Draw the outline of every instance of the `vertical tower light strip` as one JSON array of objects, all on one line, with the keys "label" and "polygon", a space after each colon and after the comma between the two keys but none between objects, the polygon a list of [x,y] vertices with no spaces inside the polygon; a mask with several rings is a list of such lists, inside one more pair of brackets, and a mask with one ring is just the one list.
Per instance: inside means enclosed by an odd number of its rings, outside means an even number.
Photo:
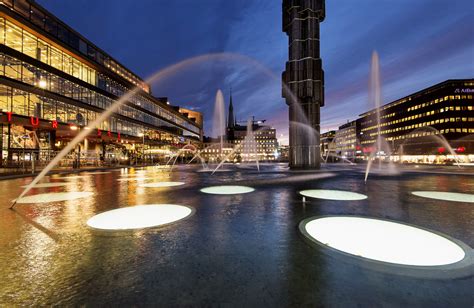
[{"label": "vertical tower light strip", "polygon": [[289,130],[289,159],[291,168],[318,169],[320,165],[320,139],[319,135],[320,127],[320,107],[324,106],[324,73],[322,67],[322,61],[320,57],[320,37],[319,24],[325,19],[325,0],[283,0],[283,31],[289,36],[289,60],[282,75],[282,81],[287,87],[282,89],[282,96],[286,99],[286,103],[289,107],[289,119],[290,123]]}]

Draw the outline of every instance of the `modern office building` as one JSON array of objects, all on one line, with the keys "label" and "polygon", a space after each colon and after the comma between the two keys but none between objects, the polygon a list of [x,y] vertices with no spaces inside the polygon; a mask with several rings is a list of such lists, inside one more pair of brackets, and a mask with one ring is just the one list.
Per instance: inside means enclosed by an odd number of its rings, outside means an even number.
[{"label": "modern office building", "polygon": [[324,106],[324,73],[322,67],[322,61],[320,57],[320,37],[319,24],[325,19],[325,0],[283,0],[282,12],[283,16],[282,26],[289,39],[289,59],[286,63],[285,70],[282,75],[282,96],[286,99],[286,103],[289,107],[289,163],[291,168],[311,169],[320,167],[320,143],[319,139],[320,123],[320,107]]},{"label": "modern office building", "polygon": [[360,147],[358,135],[360,131],[360,124],[359,120],[354,120],[340,126],[334,137],[336,150],[336,154],[343,159],[346,159],[354,161],[361,155],[361,147]]},{"label": "modern office building", "polygon": [[330,162],[335,162],[336,146],[335,140],[336,132],[335,130],[331,130],[320,135],[320,141],[321,155],[324,160]]},{"label": "modern office building", "polygon": [[256,151],[259,161],[273,161],[277,159],[279,155],[278,151],[278,142],[276,136],[276,129],[263,123],[266,121],[260,121],[252,120],[251,123],[255,143],[247,141],[245,143],[248,129],[248,125],[242,125],[236,124],[232,130],[233,138],[234,139],[229,141],[236,146],[240,147],[238,153],[240,156],[240,160],[252,160],[253,157],[245,157],[254,154],[248,154]]},{"label": "modern office building", "polygon": [[[380,148],[381,153],[376,154],[387,155],[392,154],[390,159],[405,162],[434,163],[441,163],[454,160],[454,155],[466,162],[474,162],[474,79],[465,79],[461,80],[448,80],[404,97],[380,107],[380,131],[384,145]],[[378,131],[377,110],[374,109],[360,115],[360,131],[357,135],[364,155],[368,156],[377,151],[376,143]],[[451,152],[447,144],[454,150]]]},{"label": "modern office building", "polygon": [[[255,152],[259,161],[273,161],[277,159],[279,155],[278,151],[278,141],[276,137],[276,129],[270,126],[264,124],[267,120],[256,120],[254,116],[253,118],[239,123],[236,119],[236,115],[234,112],[232,93],[230,93],[228,112],[228,116],[226,132],[226,141],[231,144],[232,148],[237,146],[236,154],[239,161],[252,160]],[[247,137],[250,130],[254,138],[252,139]]]},{"label": "modern office building", "polygon": [[[278,149],[278,142],[275,128],[264,124],[266,120],[255,120],[255,117],[248,121],[238,122],[234,112],[234,107],[231,94],[228,108],[226,134],[222,149],[220,148],[220,139],[206,138],[204,146],[207,148],[203,153],[203,157],[210,161],[217,161],[224,156],[233,152],[235,154],[228,160],[238,162],[257,159],[260,161],[276,161],[280,156]],[[247,137],[250,130],[253,138]]]},{"label": "modern office building", "polygon": [[[62,148],[82,129],[92,130],[87,138],[76,150],[86,162],[94,157],[103,161],[110,159],[143,159],[146,153],[155,153],[156,159],[175,151],[187,143],[199,144],[202,139],[202,120],[196,120],[196,116],[189,117],[170,106],[166,98],[157,98],[152,95],[148,84],[135,74],[35,2],[27,0],[2,0],[0,4],[0,131],[0,152],[1,162],[4,166],[31,159],[46,160]],[[95,127],[88,126],[100,114],[125,94],[137,86],[139,91],[127,100],[112,116]]]}]

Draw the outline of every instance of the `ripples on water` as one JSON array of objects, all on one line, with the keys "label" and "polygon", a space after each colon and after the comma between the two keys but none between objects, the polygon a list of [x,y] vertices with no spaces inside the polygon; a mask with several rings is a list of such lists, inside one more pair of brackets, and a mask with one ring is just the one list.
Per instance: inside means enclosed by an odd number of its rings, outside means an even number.
[{"label": "ripples on water", "polygon": [[[458,281],[433,281],[421,283],[401,277],[386,277],[326,258],[304,242],[296,227],[302,219],[313,216],[342,214],[386,218],[437,230],[474,246],[474,209],[470,203],[441,201],[413,196],[412,191],[472,192],[472,177],[448,175],[422,175],[382,177],[365,185],[359,172],[350,172],[324,177],[319,174],[301,174],[281,171],[281,166],[264,166],[261,173],[236,167],[234,171],[213,174],[196,172],[196,167],[178,167],[172,174],[151,168],[142,170],[128,169],[108,173],[84,174],[78,176],[52,176],[51,181],[65,179],[73,185],[34,188],[28,195],[79,191],[94,192],[93,196],[76,200],[31,204],[18,204],[15,211],[7,210],[8,205],[32,179],[25,178],[0,182],[0,192],[4,201],[0,210],[0,291],[0,306],[8,304],[29,306],[56,305],[173,305],[249,304],[260,305],[351,304],[372,305],[376,303],[404,304],[408,302],[454,306],[471,303],[473,279]],[[105,236],[92,233],[85,222],[97,213],[130,205],[169,203],[191,206],[197,210],[194,216],[173,225],[133,233],[126,236]],[[367,195],[369,199],[356,201],[312,200],[303,205],[298,191],[309,189],[345,190]],[[234,195],[214,195],[199,193],[200,188],[217,185],[248,185],[255,189],[253,193]],[[154,189],[139,186],[145,183],[184,181],[185,185]],[[139,178],[153,178],[143,182]]]}]

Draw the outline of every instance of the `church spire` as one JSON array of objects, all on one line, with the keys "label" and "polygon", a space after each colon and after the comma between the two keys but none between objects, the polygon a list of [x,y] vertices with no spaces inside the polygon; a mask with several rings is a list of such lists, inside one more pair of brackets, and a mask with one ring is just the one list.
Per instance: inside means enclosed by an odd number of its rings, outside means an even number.
[{"label": "church spire", "polygon": [[229,106],[228,119],[227,124],[228,128],[234,128],[235,126],[235,119],[233,109],[232,92],[232,88],[230,88],[230,101]]}]

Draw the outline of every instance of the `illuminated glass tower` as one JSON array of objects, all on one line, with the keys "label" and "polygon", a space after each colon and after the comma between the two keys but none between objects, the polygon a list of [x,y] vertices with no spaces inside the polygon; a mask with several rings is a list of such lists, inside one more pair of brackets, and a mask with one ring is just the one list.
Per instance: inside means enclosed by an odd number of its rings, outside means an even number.
[{"label": "illuminated glass tower", "polygon": [[290,145],[289,158],[291,168],[316,169],[320,167],[320,144],[319,140],[320,120],[320,107],[324,105],[324,73],[322,69],[322,61],[320,57],[320,38],[319,23],[325,19],[325,0],[283,0],[283,31],[289,36],[289,59],[286,63],[286,68],[282,75],[283,89],[282,93],[289,108],[289,118],[290,122],[289,133],[289,141]]}]

